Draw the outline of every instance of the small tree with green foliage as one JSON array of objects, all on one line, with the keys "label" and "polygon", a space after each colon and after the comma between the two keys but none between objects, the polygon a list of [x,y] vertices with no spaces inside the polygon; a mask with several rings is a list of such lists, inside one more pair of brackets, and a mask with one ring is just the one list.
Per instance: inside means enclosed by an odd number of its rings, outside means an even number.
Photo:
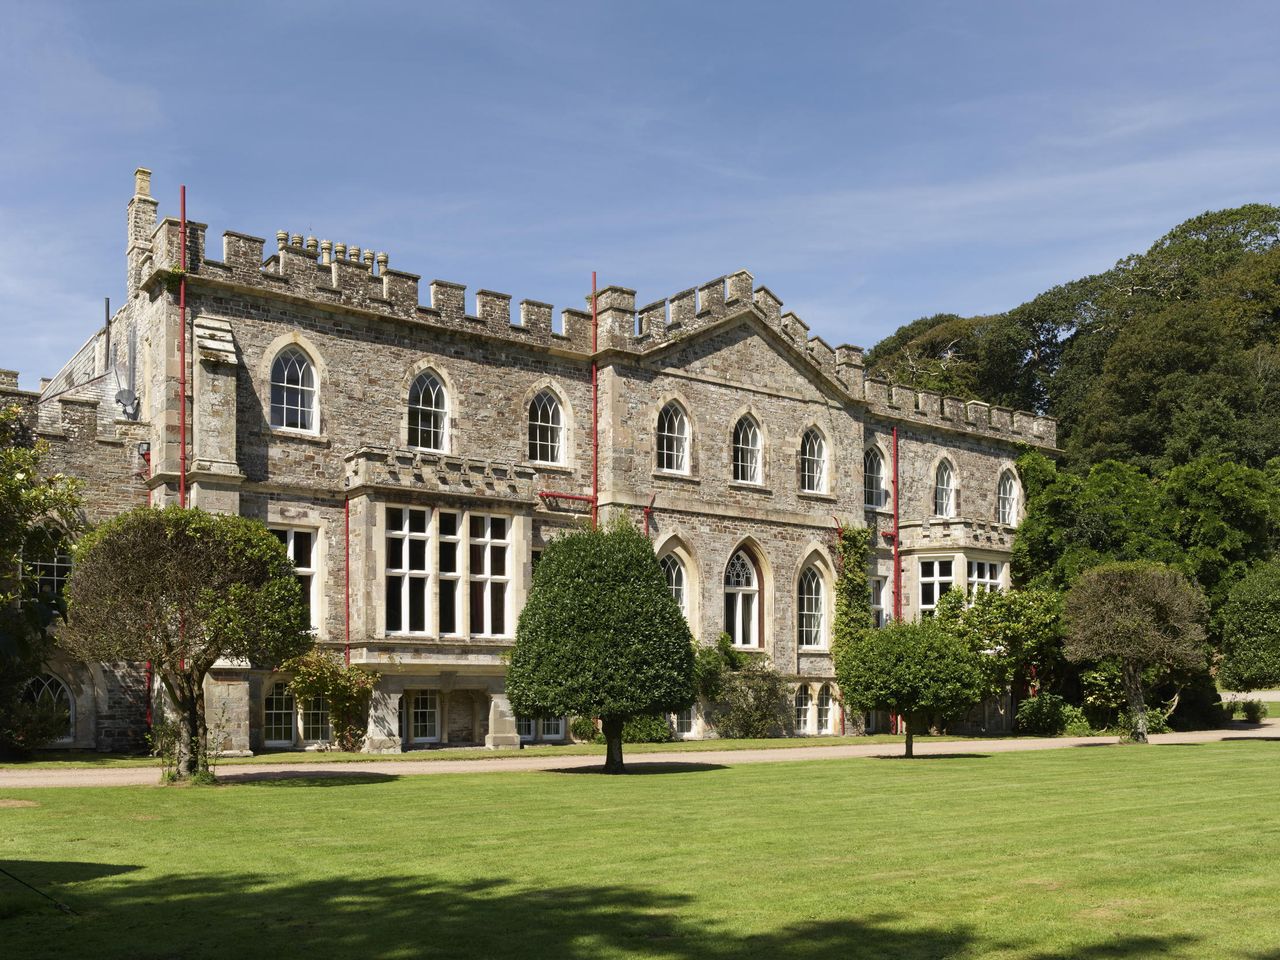
[{"label": "small tree with green foliage", "polygon": [[309,616],[292,564],[280,542],[258,521],[194,509],[142,507],[115,517],[82,538],[76,549],[74,567],[67,589],[69,621],[60,641],[74,654],[85,660],[151,662],[176,711],[179,730],[176,776],[181,779],[209,774],[203,680],[219,658],[245,659],[255,666],[274,667],[311,647]]},{"label": "small tree with green foliage", "polygon": [[42,470],[48,444],[36,439],[24,423],[18,406],[0,406],[0,756],[25,754],[66,732],[67,717],[28,701],[28,684],[43,668],[52,652],[52,629],[64,616],[64,601],[54,593],[39,589],[33,561],[48,560],[80,529],[78,484],[62,475],[45,476]]},{"label": "small tree with green foliage", "polygon": [[322,697],[328,703],[333,740],[341,750],[350,752],[359,750],[365,736],[369,701],[377,680],[374,675],[358,666],[349,665],[335,652],[317,647],[286,662],[281,668],[293,675],[288,688],[301,701]]},{"label": "small tree with green foliage", "polygon": [[980,701],[990,685],[979,658],[967,643],[933,617],[917,622],[893,622],[880,629],[864,630],[853,639],[843,638],[834,643],[835,671],[845,703],[860,710],[890,710],[902,716],[906,730],[905,756],[912,757],[914,732],[934,713],[948,718],[964,712]]},{"label": "small tree with green foliage", "polygon": [[1082,574],[1067,595],[1065,610],[1066,638],[1064,655],[1074,662],[1118,659],[1132,719],[1132,741],[1146,743],[1148,728],[1143,672],[1152,667],[1195,669],[1204,665],[1206,656],[1204,623],[1208,612],[1203,594],[1177,570],[1150,561],[1105,563]]},{"label": "small tree with green foliage", "polygon": [[960,590],[951,590],[939,600],[935,618],[964,641],[979,656],[979,662],[988,678],[988,696],[999,695],[1016,677],[1025,680],[1029,686],[1055,685],[1060,680],[1063,664],[1061,618],[1062,594],[1050,589],[979,592],[969,602]]},{"label": "small tree with green foliage", "polygon": [[1220,679],[1226,688],[1243,691],[1261,689],[1280,685],[1280,560],[1274,560],[1256,566],[1230,590],[1222,615],[1223,637],[1223,659],[1220,670]]},{"label": "small tree with green foliage", "polygon": [[579,529],[553,540],[544,551],[519,622],[507,676],[507,692],[516,714],[531,717],[574,715],[599,717],[607,746],[605,773],[623,773],[622,732],[627,719],[688,708],[695,699],[694,649],[688,626],[668,587],[649,540],[621,519],[604,529]]}]

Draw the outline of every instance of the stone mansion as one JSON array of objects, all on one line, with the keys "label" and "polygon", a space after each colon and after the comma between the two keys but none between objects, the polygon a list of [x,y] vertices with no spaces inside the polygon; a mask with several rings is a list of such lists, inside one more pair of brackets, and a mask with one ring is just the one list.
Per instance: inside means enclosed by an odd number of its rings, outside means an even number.
[{"label": "stone mansion", "polygon": [[[158,219],[148,171],[139,169],[127,211],[127,300],[38,393],[20,391],[14,374],[0,372],[0,402],[19,402],[51,446],[50,467],[81,478],[90,522],[138,505],[177,503],[181,479],[191,506],[259,518],[285,542],[306,588],[317,639],[377,674],[365,749],[382,753],[438,744],[514,745],[567,738],[566,721],[514,718],[504,693],[504,663],[541,549],[559,532],[598,511],[601,523],[622,514],[646,531],[696,639],[711,643],[725,630],[737,646],[762,651],[793,681],[796,732],[814,734],[861,729],[864,718],[843,715],[830,656],[836,524],[875,530],[873,594],[879,617],[917,617],[952,586],[971,591],[1004,588],[1022,497],[1013,461],[1022,447],[1054,448],[1054,420],[865,378],[860,347],[830,347],[743,270],[637,308],[634,291],[611,285],[555,318],[550,305],[434,279],[423,292],[419,276],[391,267],[386,253],[280,231],[273,241],[230,231],[210,250],[205,224],[186,220],[186,264],[180,219]],[[295,702],[280,675],[227,662],[205,682],[210,714],[226,709],[229,751],[300,748],[329,739],[324,702]],[[41,680],[41,694],[68,705],[67,746],[119,750],[140,743],[149,700],[142,664],[77,664],[61,658]],[[678,736],[710,733],[697,708],[672,719]],[[1003,730],[1009,719],[998,703],[978,711],[974,724]],[[59,560],[41,571],[55,584],[67,571]],[[186,310],[180,310],[177,279],[184,266]]]}]

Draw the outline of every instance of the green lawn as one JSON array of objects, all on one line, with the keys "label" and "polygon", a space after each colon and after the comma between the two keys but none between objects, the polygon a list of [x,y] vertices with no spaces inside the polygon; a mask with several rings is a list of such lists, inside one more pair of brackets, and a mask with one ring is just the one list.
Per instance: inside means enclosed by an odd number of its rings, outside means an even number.
[{"label": "green lawn", "polygon": [[940,958],[1273,958],[1280,956],[1275,864],[1280,855],[1277,791],[1280,743],[1229,742],[1188,746],[1110,746],[1023,753],[931,759],[814,761],[721,768],[695,765],[618,778],[579,773],[503,773],[271,782],[211,788],[97,788],[0,791],[0,865],[71,905],[71,917],[0,874],[0,955],[17,958],[406,957],[840,960]]},{"label": "green lawn", "polygon": [[[219,761],[218,767],[270,763],[336,763],[377,761],[456,760],[487,760],[515,756],[605,756],[605,745],[579,744],[529,746],[520,751],[479,748],[442,748],[412,751],[399,754],[379,754],[333,751],[275,751],[244,758],[227,758]],[[755,739],[714,739],[625,745],[624,754],[797,748],[903,742],[902,735],[876,734],[864,736],[825,736]],[[39,753],[35,759],[0,763],[0,770],[23,768],[67,769],[103,767],[135,767],[156,766],[156,761],[147,757],[77,751],[50,750]],[[916,736],[917,742],[967,739],[954,736]]]}]

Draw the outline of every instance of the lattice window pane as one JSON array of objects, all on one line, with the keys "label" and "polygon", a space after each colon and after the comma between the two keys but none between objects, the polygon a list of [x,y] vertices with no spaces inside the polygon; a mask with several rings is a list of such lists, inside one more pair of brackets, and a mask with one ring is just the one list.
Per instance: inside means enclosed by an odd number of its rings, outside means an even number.
[{"label": "lattice window pane", "polygon": [[408,441],[410,446],[436,451],[446,450],[447,398],[443,385],[435,375],[425,371],[416,378],[410,389],[408,409]]}]

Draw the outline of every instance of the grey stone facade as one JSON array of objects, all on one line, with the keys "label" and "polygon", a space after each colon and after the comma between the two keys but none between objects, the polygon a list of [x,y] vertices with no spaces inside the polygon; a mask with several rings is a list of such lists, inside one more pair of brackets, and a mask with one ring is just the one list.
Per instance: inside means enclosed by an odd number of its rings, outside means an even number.
[{"label": "grey stone facade", "polygon": [[[859,728],[863,719],[842,717],[829,654],[834,525],[867,525],[891,535],[894,501],[867,506],[863,456],[878,449],[890,490],[895,429],[897,433],[901,614],[915,617],[948,562],[952,584],[964,588],[970,575],[1004,584],[1017,510],[1000,523],[997,487],[1022,445],[1054,448],[1054,421],[865,379],[860,347],[829,347],[744,270],[637,309],[634,291],[612,286],[599,291],[595,352],[590,310],[564,310],[555,324],[550,305],[482,290],[469,303],[463,286],[431,281],[422,305],[419,276],[391,268],[385,254],[281,232],[264,261],[264,239],[227,231],[219,259],[207,249],[205,225],[188,222],[188,490],[192,505],[259,518],[307,546],[317,638],[381,675],[369,718],[368,750],[397,751],[422,743],[514,744],[520,736],[503,692],[503,663],[541,546],[589,513],[593,471],[592,359],[598,366],[598,505],[601,521],[620,514],[648,527],[658,555],[679,557],[688,619],[698,640],[711,643],[726,626],[725,571],[741,550],[756,581],[746,639],[811,693],[797,715],[805,732]],[[25,401],[52,447],[54,467],[84,478],[91,520],[140,504],[175,502],[180,468],[179,313],[174,287],[181,225],[157,218],[147,171],[139,171],[128,215],[128,300],[37,397],[0,382],[0,390]],[[209,679],[210,701],[227,716],[225,749],[252,752],[282,741],[282,702],[271,697],[277,677],[228,665]],[[314,420],[309,429],[273,425],[272,366],[286,349],[301,351],[315,376]],[[441,450],[410,447],[408,400],[412,382],[428,370],[448,398]],[[553,464],[530,459],[530,404],[548,390],[559,404],[560,455]],[[688,424],[682,469],[659,469],[657,417],[674,402]],[[735,482],[733,437],[742,417],[750,417],[759,439],[757,476]],[[802,447],[809,431],[822,446],[819,481],[802,490]],[[894,580],[891,542],[879,535],[876,568],[890,614]],[[935,480],[946,459],[956,488],[943,517],[935,509]],[[802,614],[797,596],[810,568],[821,585]],[[138,396],[136,420],[114,398],[130,387]],[[305,745],[306,721],[297,704],[292,744]],[[533,736],[565,736],[554,724],[537,724]],[[683,735],[706,732],[697,717],[683,722]]]}]

